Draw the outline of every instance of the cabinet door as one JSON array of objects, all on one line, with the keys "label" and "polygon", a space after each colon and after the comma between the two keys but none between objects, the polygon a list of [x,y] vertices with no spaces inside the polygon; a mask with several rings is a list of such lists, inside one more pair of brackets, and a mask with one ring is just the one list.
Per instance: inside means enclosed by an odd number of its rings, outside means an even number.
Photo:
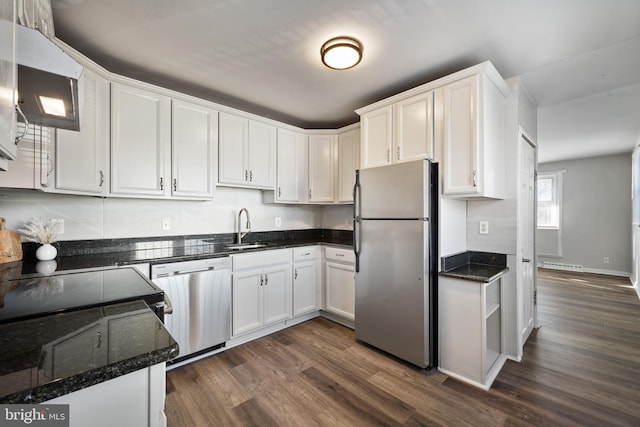
[{"label": "cabinet door", "polygon": [[266,189],[274,189],[275,183],[276,143],[276,129],[274,126],[252,121],[249,121],[248,163],[249,177],[246,184],[255,187]]},{"label": "cabinet door", "polygon": [[80,116],[80,131],[56,130],[55,157],[55,190],[77,194],[101,195],[106,193],[106,175],[108,136],[108,100],[107,96],[108,82],[92,71],[85,67],[79,81],[78,87]]},{"label": "cabinet door", "polygon": [[15,60],[15,1],[4,1],[0,3],[0,92],[3,96],[0,96],[0,170],[4,170],[8,165],[7,159],[14,160],[17,155],[17,147],[15,143],[16,130],[16,118],[15,107],[17,99],[17,68]]},{"label": "cabinet door", "polygon": [[277,138],[277,161],[276,165],[277,175],[276,190],[275,200],[282,202],[291,202],[295,203],[305,201],[307,181],[306,177],[307,173],[307,147],[306,136],[302,134],[282,129],[278,129]]},{"label": "cabinet door", "polygon": [[353,202],[353,190],[355,182],[355,170],[359,168],[358,156],[359,152],[360,132],[356,128],[355,130],[340,134],[338,145],[339,149],[338,156],[338,163],[339,167],[338,174],[338,202]]},{"label": "cabinet door", "polygon": [[167,97],[148,91],[116,83],[112,83],[111,126],[111,195],[137,195],[164,196],[169,185],[166,174],[169,169],[170,143],[170,103]]},{"label": "cabinet door", "polygon": [[248,179],[249,172],[245,162],[248,143],[249,131],[249,121],[244,118],[225,113],[220,113],[219,118],[219,174],[218,179],[221,184],[239,184],[244,185]]},{"label": "cabinet door", "polygon": [[393,134],[393,123],[392,106],[387,106],[362,115],[361,120],[361,135],[362,141],[360,161],[362,169],[391,164],[391,157]]},{"label": "cabinet door", "polygon": [[394,162],[409,161],[427,158],[433,160],[434,125],[433,104],[434,92],[427,92],[396,103],[396,135],[394,151]]},{"label": "cabinet door", "polygon": [[334,201],[334,149],[335,135],[309,135],[309,201],[314,202],[319,202],[330,203]]},{"label": "cabinet door", "polygon": [[172,100],[172,195],[176,196],[203,199],[212,198],[214,193],[214,174],[216,169],[215,138],[217,134],[217,112],[211,109],[182,101]]},{"label": "cabinet door", "polygon": [[334,313],[351,320],[355,318],[354,314],[355,310],[355,288],[354,267],[350,265],[327,262],[325,265],[326,271],[326,277],[325,281],[326,289],[326,294],[325,309],[330,312]]},{"label": "cabinet door", "polygon": [[462,194],[478,194],[480,183],[478,149],[478,76],[472,76],[445,86],[443,90],[444,112],[444,193],[449,195]]},{"label": "cabinet door", "polygon": [[234,336],[247,332],[262,326],[263,312],[262,288],[263,276],[261,270],[253,270],[244,272],[232,274],[232,330]]},{"label": "cabinet door", "polygon": [[295,316],[318,310],[319,306],[319,302],[317,296],[318,282],[317,278],[318,269],[316,261],[308,262],[294,264],[293,281],[293,316]]},{"label": "cabinet door", "polygon": [[291,316],[291,306],[290,291],[292,286],[291,269],[291,264],[272,266],[264,269],[264,286],[262,287],[264,300],[263,317],[263,324],[266,325],[279,321],[287,319]]}]

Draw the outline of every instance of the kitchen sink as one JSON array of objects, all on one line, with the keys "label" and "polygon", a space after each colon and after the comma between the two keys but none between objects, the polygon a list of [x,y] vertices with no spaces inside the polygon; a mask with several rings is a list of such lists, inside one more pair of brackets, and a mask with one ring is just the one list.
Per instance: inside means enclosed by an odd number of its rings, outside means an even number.
[{"label": "kitchen sink", "polygon": [[225,246],[227,249],[234,250],[250,249],[257,248],[265,247],[266,245],[267,244],[253,243],[244,243],[242,244],[229,244]]}]

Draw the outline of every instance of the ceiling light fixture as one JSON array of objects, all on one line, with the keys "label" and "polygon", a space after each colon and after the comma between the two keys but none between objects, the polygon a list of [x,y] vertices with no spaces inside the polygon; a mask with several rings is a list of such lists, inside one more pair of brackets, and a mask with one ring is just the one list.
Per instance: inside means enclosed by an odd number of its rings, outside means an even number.
[{"label": "ceiling light fixture", "polygon": [[321,55],[322,61],[327,67],[338,70],[343,70],[351,68],[357,65],[362,60],[362,44],[357,40],[353,38],[345,36],[333,38],[325,42],[321,48]]}]

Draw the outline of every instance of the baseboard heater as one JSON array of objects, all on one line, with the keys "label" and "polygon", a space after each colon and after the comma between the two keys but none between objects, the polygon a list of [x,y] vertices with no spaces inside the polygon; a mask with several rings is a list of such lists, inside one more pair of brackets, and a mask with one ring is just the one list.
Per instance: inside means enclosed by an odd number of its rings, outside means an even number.
[{"label": "baseboard heater", "polygon": [[580,272],[584,272],[584,269],[582,265],[570,264],[551,262],[543,262],[541,267],[543,268],[552,269],[564,270],[569,271]]}]

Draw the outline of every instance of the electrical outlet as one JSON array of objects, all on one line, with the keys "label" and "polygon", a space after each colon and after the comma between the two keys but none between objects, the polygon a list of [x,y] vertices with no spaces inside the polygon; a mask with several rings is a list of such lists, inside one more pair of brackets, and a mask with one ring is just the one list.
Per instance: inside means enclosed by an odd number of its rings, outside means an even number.
[{"label": "electrical outlet", "polygon": [[479,234],[489,234],[489,222],[487,221],[480,221],[479,224]]},{"label": "electrical outlet", "polygon": [[171,219],[169,218],[163,218],[162,220],[162,224],[161,226],[163,231],[171,230]]},{"label": "electrical outlet", "polygon": [[275,217],[275,225],[276,227],[280,227],[282,226],[282,222],[281,217]]},{"label": "electrical outlet", "polygon": [[609,258],[608,257],[604,257],[604,261],[603,259],[604,264],[609,264],[610,262]]},{"label": "electrical outlet", "polygon": [[49,221],[53,224],[57,224],[58,230],[58,234],[64,234],[64,219],[60,218],[53,218]]}]

